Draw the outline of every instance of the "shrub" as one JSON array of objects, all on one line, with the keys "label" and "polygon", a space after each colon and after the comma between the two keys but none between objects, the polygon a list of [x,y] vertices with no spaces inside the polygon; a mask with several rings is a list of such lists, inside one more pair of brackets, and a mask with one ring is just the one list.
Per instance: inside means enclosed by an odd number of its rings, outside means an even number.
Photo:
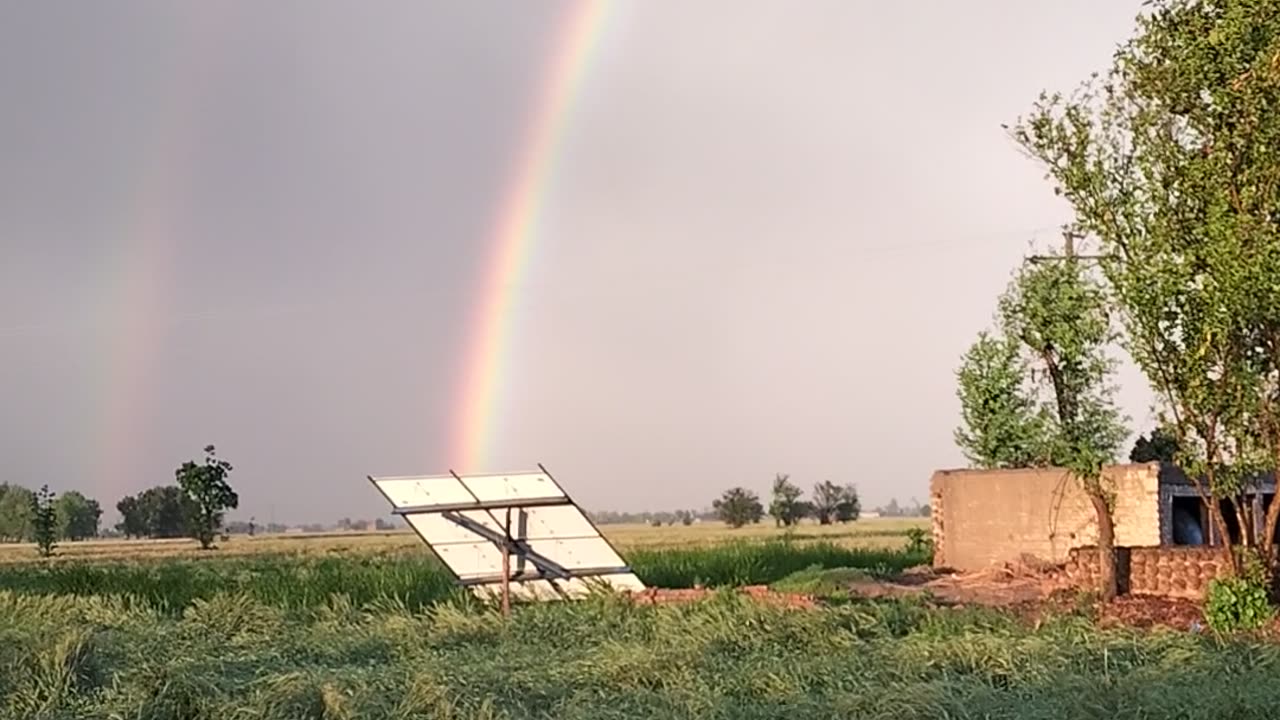
[{"label": "shrub", "polygon": [[1246,559],[1241,575],[1211,580],[1206,594],[1205,615],[1209,627],[1218,632],[1232,632],[1257,629],[1269,622],[1275,613],[1270,603],[1268,591],[1269,585],[1266,571],[1258,558],[1251,556]]},{"label": "shrub", "polygon": [[934,551],[932,538],[924,528],[912,527],[907,532],[907,543],[906,552],[910,554],[921,555],[927,557],[931,563]]}]

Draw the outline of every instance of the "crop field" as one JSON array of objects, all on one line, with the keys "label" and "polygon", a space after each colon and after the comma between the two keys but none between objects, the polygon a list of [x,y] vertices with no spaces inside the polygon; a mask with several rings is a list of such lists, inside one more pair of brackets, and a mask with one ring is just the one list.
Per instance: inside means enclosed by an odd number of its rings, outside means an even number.
[{"label": "crop field", "polygon": [[[57,560],[31,563],[18,548],[8,549],[16,561],[0,564],[0,719],[122,718],[136,719],[507,718],[1270,718],[1280,697],[1272,679],[1280,662],[1280,647],[1263,640],[1226,640],[1184,631],[1102,628],[1083,606],[1030,619],[980,608],[939,608],[922,599],[860,600],[812,578],[894,574],[928,559],[905,550],[905,525],[891,544],[873,533],[878,522],[858,523],[871,543],[815,527],[828,537],[779,536],[761,529],[747,538],[712,528],[632,528],[634,540],[613,539],[648,584],[675,587],[765,584],[824,593],[818,609],[787,609],[722,591],[688,604],[637,605],[613,596],[518,607],[510,620],[457,592],[429,552],[396,536],[233,541],[217,552],[195,554],[169,544],[95,543],[89,553],[68,543]],[[668,531],[687,534],[680,543],[658,538]]]},{"label": "crop field", "polygon": [[[762,542],[785,539],[797,544],[820,542],[850,548],[901,548],[909,528],[927,529],[928,521],[922,518],[890,519],[877,518],[848,524],[821,525],[805,522],[787,532],[766,523],[734,529],[717,522],[656,527],[640,524],[601,525],[601,532],[623,552],[634,549],[717,545],[729,542]],[[217,555],[375,555],[422,554],[422,542],[409,530],[383,532],[338,532],[319,534],[277,534],[252,537],[234,536],[219,544]],[[187,539],[168,540],[96,540],[61,544],[55,560],[132,559],[204,556],[194,541]],[[0,544],[0,563],[14,563],[36,560],[32,544]]]}]

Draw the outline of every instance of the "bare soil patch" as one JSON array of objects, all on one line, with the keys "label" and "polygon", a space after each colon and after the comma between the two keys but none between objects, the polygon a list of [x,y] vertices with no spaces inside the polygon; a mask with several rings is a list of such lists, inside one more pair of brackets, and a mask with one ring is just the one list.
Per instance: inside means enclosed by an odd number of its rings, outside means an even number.
[{"label": "bare soil patch", "polygon": [[1094,617],[1100,626],[1122,626],[1148,628],[1160,626],[1184,631],[1197,630],[1204,626],[1203,613],[1198,604],[1189,600],[1140,595],[1125,595],[1108,604],[1095,603],[1057,568],[1028,558],[1018,563],[1008,563],[979,572],[961,573],[922,567],[911,569],[896,577],[881,580],[869,579],[853,583],[849,591],[861,597],[885,597],[924,596],[943,607],[982,606],[1009,610],[1029,621],[1038,622],[1048,614],[1084,611]]},{"label": "bare soil patch", "polygon": [[[812,595],[797,593],[787,593],[774,591],[763,585],[739,587],[736,591],[758,601],[792,608],[813,609],[818,607],[818,602]],[[692,602],[705,598],[714,591],[704,588],[676,589],[649,588],[644,591],[632,594],[631,599],[638,604],[651,605],[681,602]]]}]

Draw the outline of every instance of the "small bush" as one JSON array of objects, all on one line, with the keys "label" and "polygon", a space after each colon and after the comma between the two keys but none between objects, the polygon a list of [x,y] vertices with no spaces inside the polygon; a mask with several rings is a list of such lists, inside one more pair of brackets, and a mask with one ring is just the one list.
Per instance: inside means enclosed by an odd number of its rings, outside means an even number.
[{"label": "small bush", "polygon": [[1205,615],[1209,627],[1218,632],[1232,632],[1258,629],[1270,621],[1275,613],[1271,605],[1268,593],[1269,582],[1263,564],[1253,556],[1247,558],[1242,573],[1237,576],[1215,579],[1210,582],[1206,596]]},{"label": "small bush", "polygon": [[931,561],[933,556],[934,551],[932,538],[925,529],[914,527],[907,530],[907,541],[906,552],[910,554],[925,556]]}]

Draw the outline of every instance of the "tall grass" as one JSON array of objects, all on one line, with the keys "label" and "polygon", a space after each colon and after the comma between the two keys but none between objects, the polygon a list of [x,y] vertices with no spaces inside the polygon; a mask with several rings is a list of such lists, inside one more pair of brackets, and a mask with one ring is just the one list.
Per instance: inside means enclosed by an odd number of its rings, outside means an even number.
[{"label": "tall grass", "polygon": [[770,584],[805,569],[857,568],[877,575],[897,572],[928,561],[926,554],[868,548],[848,548],[829,543],[790,543],[783,540],[761,543],[742,542],[691,548],[634,550],[628,553],[628,561],[639,577],[650,586],[684,588],[699,584],[714,587]]},{"label": "tall grass", "polygon": [[[39,563],[0,566],[0,589],[23,593],[88,596],[130,596],[164,612],[177,613],[192,603],[222,593],[242,593],[274,607],[305,608],[322,606],[334,595],[344,595],[357,606],[389,600],[416,611],[458,594],[450,574],[426,550],[414,555],[347,555],[324,557],[267,555],[213,556],[197,559]],[[699,584],[721,586],[771,583],[807,568],[853,567],[877,573],[898,570],[921,562],[923,557],[895,551],[844,548],[832,544],[742,543],[675,549],[634,550],[626,554],[631,567],[649,587],[687,588]]]},{"label": "tall grass", "polygon": [[862,602],[816,611],[787,611],[725,595],[687,606],[633,607],[607,599],[521,607],[512,621],[445,602],[419,614],[391,605],[358,611],[342,599],[308,609],[283,610],[244,594],[220,594],[195,602],[182,616],[165,615],[140,604],[71,596],[34,596],[0,592],[0,718],[257,718],[263,720],[342,718],[555,718],[563,720],[673,718],[800,718],[1065,720],[1115,718],[1273,718],[1277,703],[1273,671],[1280,661],[1278,646],[1244,641],[1217,641],[1188,634],[1100,630],[1068,617],[1032,628],[991,612],[938,611],[907,601]]},{"label": "tall grass", "polygon": [[343,595],[358,606],[377,601],[394,601],[416,610],[458,594],[452,579],[434,558],[425,553],[414,557],[351,556],[324,558],[258,556],[141,562],[67,562],[41,565],[25,564],[0,568],[0,589],[33,594],[92,596],[126,596],[142,600],[155,609],[175,613],[197,601],[223,593],[242,593],[268,605],[285,608],[308,608],[326,604],[334,595]]}]

